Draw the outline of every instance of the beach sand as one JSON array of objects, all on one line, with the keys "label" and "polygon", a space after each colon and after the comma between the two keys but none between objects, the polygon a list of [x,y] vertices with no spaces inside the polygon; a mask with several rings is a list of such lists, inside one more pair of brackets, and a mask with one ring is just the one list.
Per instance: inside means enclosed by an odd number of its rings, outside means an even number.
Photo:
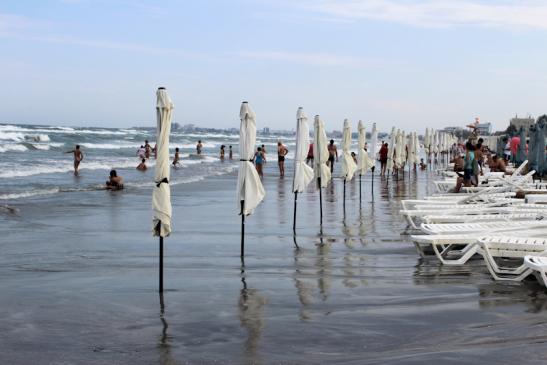
[{"label": "beach sand", "polygon": [[285,179],[278,179],[275,162],[268,162],[265,171],[266,199],[246,221],[246,256],[244,269],[240,260],[240,221],[235,200],[236,172],[172,187],[173,233],[165,241],[165,291],[162,298],[158,293],[158,239],[151,236],[151,194],[149,189],[130,189],[120,192],[93,191],[65,193],[63,199],[48,197],[13,203],[18,213],[0,212],[1,249],[0,262],[0,364],[427,364],[544,363],[547,359],[545,310],[547,303],[545,289],[533,281],[522,284],[494,283],[480,259],[462,267],[441,267],[436,260],[421,261],[405,233],[406,223],[398,214],[401,199],[422,197],[433,192],[431,173],[419,172],[398,182],[376,176],[371,194],[371,174],[364,176],[362,205],[359,201],[358,179],[348,183],[345,215],[342,200],[343,181],[338,178],[324,191],[324,227],[320,236],[317,192],[312,186],[299,197],[296,241],[301,249],[295,251],[292,230],[293,200],[290,162]]}]

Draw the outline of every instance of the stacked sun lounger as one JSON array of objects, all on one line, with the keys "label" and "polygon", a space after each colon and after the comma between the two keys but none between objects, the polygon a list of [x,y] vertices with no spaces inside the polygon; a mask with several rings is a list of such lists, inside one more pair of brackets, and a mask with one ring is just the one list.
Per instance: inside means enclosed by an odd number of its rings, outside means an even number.
[{"label": "stacked sun lounger", "polygon": [[533,273],[547,285],[547,204],[532,204],[516,198],[516,192],[525,189],[538,189],[531,181],[532,172],[521,176],[526,161],[509,176],[490,176],[488,183],[476,192],[469,191],[456,194],[446,193],[441,189],[439,193],[421,200],[403,200],[401,213],[405,216],[413,233],[411,237],[419,254],[424,257],[436,257],[443,265],[464,265],[473,257],[482,257],[489,272],[495,280],[520,281]]}]

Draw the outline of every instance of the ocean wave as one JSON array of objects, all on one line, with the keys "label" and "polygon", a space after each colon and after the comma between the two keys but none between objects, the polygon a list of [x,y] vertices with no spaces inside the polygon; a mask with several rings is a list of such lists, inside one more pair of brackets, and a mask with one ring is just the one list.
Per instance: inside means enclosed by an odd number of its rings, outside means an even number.
[{"label": "ocean wave", "polygon": [[90,149],[129,149],[131,148],[137,150],[139,146],[137,144],[133,143],[129,144],[130,143],[81,143],[80,146]]},{"label": "ocean wave", "polygon": [[16,151],[23,152],[28,150],[29,149],[25,146],[21,144],[3,144],[1,145],[0,146],[0,153],[8,152],[9,151]]},{"label": "ocean wave", "polygon": [[118,130],[114,129],[97,129],[79,128],[42,126],[38,127],[23,127],[12,125],[0,125],[0,140],[4,134],[17,133],[23,135],[23,139],[25,133],[34,134],[40,133],[67,134],[71,135],[78,134],[114,135],[138,134],[139,131],[132,129],[122,129]]}]

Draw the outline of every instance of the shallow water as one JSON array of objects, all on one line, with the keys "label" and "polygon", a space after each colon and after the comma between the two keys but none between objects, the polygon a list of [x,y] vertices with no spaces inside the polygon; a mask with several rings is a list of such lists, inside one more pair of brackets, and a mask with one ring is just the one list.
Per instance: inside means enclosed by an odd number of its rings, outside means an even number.
[{"label": "shallow water", "polygon": [[346,185],[345,212],[343,200],[343,181],[337,178],[323,193],[324,228],[319,229],[318,194],[312,187],[298,197],[297,234],[292,234],[293,203],[290,175],[280,180],[276,175],[276,163],[268,162],[265,173],[266,199],[246,221],[246,257],[243,267],[240,260],[240,222],[234,197],[236,173],[207,178],[203,181],[172,186],[174,231],[165,241],[165,295],[157,294],[158,243],[150,234],[150,191],[146,187],[119,192],[91,191],[64,193],[63,198],[39,197],[15,200],[16,213],[0,213],[1,241],[0,270],[0,364],[48,364],[281,364],[423,364],[544,363],[547,359],[547,292],[534,280],[520,284],[494,283],[479,259],[463,267],[442,267],[434,260],[421,260],[405,233],[406,223],[398,214],[401,198],[418,198],[432,192],[430,172],[407,173],[398,181],[375,176],[373,192],[370,173],[363,178],[360,204],[358,178]]}]

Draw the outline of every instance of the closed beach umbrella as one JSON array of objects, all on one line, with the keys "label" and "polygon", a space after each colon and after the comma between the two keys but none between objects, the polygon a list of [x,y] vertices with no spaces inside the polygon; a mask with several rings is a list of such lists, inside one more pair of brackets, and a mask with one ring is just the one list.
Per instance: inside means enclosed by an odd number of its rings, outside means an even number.
[{"label": "closed beach umbrella", "polygon": [[516,164],[519,165],[527,158],[526,153],[526,143],[525,132],[523,127],[521,127],[519,132],[520,136],[520,140],[517,151],[516,158]]},{"label": "closed beach umbrella", "polygon": [[357,170],[357,166],[353,159],[351,155],[351,127],[349,121],[345,118],[343,127],[342,144],[342,166],[341,164],[342,175],[345,181],[350,181],[354,175]]},{"label": "closed beach umbrella", "polygon": [[[372,128],[370,144],[369,151],[368,151],[370,156],[374,163],[375,163],[376,159],[376,154],[378,153],[377,149],[378,139],[378,133],[376,125],[376,123],[373,123],[373,127]],[[372,167],[372,171],[374,171],[374,164]]]},{"label": "closed beach umbrella", "polygon": [[350,181],[354,175],[357,170],[357,166],[353,159],[350,152],[351,146],[351,127],[348,119],[345,119],[343,124],[342,147],[343,150],[342,155],[342,165],[341,163],[342,177],[344,178],[344,182],[343,197],[344,197],[343,204],[345,209],[345,199],[346,181]]},{"label": "closed beach umbrella", "polygon": [[322,188],[327,186],[331,178],[330,168],[326,165],[329,155],[327,144],[327,138],[323,122],[317,114],[314,121],[314,175],[317,182],[317,186],[319,190],[320,202],[320,222],[322,226]]},{"label": "closed beach umbrella", "polygon": [[430,137],[429,128],[426,128],[426,130],[424,138],[424,142],[423,142],[426,155],[427,156],[429,155],[429,151]]},{"label": "closed beach umbrella", "polygon": [[373,190],[374,177],[374,173],[376,160],[377,149],[378,139],[378,133],[376,125],[376,123],[373,123],[373,125],[370,144],[369,153],[372,160],[372,165],[371,169],[372,171],[371,186]]},{"label": "closed beach umbrella", "polygon": [[252,214],[253,211],[264,198],[265,194],[264,188],[255,167],[252,162],[255,154],[254,150],[256,141],[256,115],[247,102],[243,102],[240,109],[240,113],[239,154],[240,158],[238,175],[237,192],[237,199],[242,219],[241,256],[244,257],[244,228],[245,216]]},{"label": "closed beach umbrella", "polygon": [[529,166],[530,170],[534,170],[538,172],[538,155],[537,132],[537,123],[529,126],[529,150],[528,154]]},{"label": "closed beach umbrella", "polygon": [[414,131],[413,136],[414,144],[413,142],[414,152],[414,163],[419,164],[420,162],[420,152],[421,150],[417,133],[415,132]]},{"label": "closed beach umbrella", "polygon": [[390,140],[387,159],[386,166],[387,171],[393,171],[394,163],[394,154],[396,146],[396,138],[395,127],[392,127],[392,130],[390,136]]},{"label": "closed beach umbrella", "polygon": [[153,218],[152,222],[153,230],[153,236],[159,236],[160,245],[159,291],[163,292],[163,238],[169,236],[171,229],[171,221],[172,209],[170,195],[170,188],[169,184],[170,174],[169,149],[169,139],[171,127],[173,104],[164,87],[157,90],[157,101],[156,105],[157,117],[157,132],[156,130],[157,156],[154,179],[156,183],[152,193],[152,198]]},{"label": "closed beach umbrella", "polygon": [[368,152],[369,151],[365,151],[365,146],[366,132],[364,124],[362,121],[359,121],[358,126],[358,148],[359,148],[357,169],[358,169],[360,175],[363,175],[374,166],[374,160],[372,160]]},{"label": "closed beach umbrella", "polygon": [[297,125],[295,155],[295,169],[293,181],[293,191],[295,195],[294,210],[293,231],[295,231],[297,200],[297,194],[303,192],[307,186],[314,178],[314,170],[305,163],[310,142],[309,133],[308,119],[301,106],[297,112]]},{"label": "closed beach umbrella", "polygon": [[542,176],[545,174],[547,166],[545,155],[545,145],[546,147],[545,138],[547,130],[547,116],[543,116],[539,118],[537,124],[537,131],[536,142],[538,146],[537,152],[538,156],[538,168],[537,172]]}]

